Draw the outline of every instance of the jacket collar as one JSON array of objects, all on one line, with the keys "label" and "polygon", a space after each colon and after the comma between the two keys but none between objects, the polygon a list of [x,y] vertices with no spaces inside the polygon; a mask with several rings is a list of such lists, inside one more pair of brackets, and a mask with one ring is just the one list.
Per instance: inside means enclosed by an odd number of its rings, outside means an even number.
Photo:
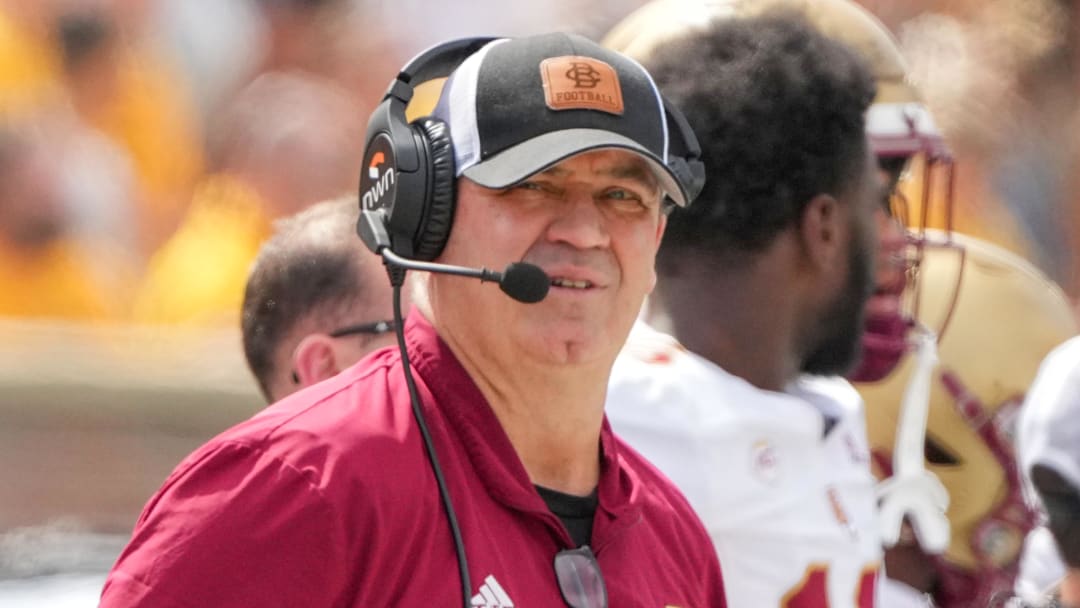
[{"label": "jacket collar", "polygon": [[[441,339],[432,324],[414,308],[405,321],[405,334],[411,364],[418,374],[419,383],[430,392],[431,398],[422,397],[424,410],[446,420],[449,433],[457,438],[488,491],[494,498],[509,507],[520,511],[550,515],[550,511],[535,489],[520,459],[486,399],[445,342]],[[619,521],[629,524],[638,519],[642,489],[638,477],[625,464],[623,451],[627,448],[615,437],[605,415],[600,434],[601,466],[598,493],[599,504],[593,536]]]}]

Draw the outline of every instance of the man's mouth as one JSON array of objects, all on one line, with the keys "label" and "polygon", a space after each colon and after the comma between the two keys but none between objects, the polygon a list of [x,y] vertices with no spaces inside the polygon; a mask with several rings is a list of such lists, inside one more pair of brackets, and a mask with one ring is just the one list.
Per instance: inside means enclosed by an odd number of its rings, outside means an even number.
[{"label": "man's mouth", "polygon": [[584,280],[575,280],[563,278],[552,278],[551,285],[558,287],[577,289],[587,289],[592,287],[593,285],[590,281]]}]

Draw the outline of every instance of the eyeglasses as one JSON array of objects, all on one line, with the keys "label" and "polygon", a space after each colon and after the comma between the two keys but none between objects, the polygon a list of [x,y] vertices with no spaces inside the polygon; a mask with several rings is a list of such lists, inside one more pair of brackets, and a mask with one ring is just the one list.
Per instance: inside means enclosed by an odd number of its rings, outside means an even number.
[{"label": "eyeglasses", "polygon": [[[328,334],[331,337],[335,338],[359,334],[363,334],[371,336],[378,336],[395,330],[396,325],[394,321],[381,320],[381,321],[370,322],[347,326],[333,331]],[[295,368],[291,373],[291,378],[294,384],[298,385],[302,382]]]},{"label": "eyeglasses", "polygon": [[554,567],[560,591],[565,602],[571,608],[608,608],[608,596],[600,568],[595,556],[589,547],[586,545],[579,548],[560,551],[554,558]]},{"label": "eyeglasses", "polygon": [[333,331],[328,334],[331,337],[340,337],[357,334],[379,335],[393,331],[395,328],[395,322],[391,320],[383,320],[347,326]]}]

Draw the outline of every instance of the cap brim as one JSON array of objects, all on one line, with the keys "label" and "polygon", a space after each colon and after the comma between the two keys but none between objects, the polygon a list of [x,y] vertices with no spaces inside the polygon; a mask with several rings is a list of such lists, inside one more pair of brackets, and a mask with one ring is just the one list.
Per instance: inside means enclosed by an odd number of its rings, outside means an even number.
[{"label": "cap brim", "polygon": [[665,166],[664,162],[636,141],[609,131],[596,129],[569,129],[546,133],[511,147],[491,158],[466,169],[461,174],[485,188],[499,189],[510,187],[571,157],[585,152],[603,149],[621,149],[636,153],[645,160],[656,177],[663,192],[678,205],[686,207],[687,194],[673,172]]}]

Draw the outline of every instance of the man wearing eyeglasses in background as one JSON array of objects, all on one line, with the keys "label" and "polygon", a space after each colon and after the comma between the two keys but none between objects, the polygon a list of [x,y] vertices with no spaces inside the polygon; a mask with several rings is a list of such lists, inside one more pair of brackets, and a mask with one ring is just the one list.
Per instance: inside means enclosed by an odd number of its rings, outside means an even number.
[{"label": "man wearing eyeglasses in background", "polygon": [[392,293],[381,259],[357,244],[356,229],[360,206],[354,195],[320,203],[278,222],[274,234],[260,249],[246,284],[241,321],[244,351],[248,365],[268,403],[273,403],[294,392],[333,376],[376,349],[393,344]]}]

